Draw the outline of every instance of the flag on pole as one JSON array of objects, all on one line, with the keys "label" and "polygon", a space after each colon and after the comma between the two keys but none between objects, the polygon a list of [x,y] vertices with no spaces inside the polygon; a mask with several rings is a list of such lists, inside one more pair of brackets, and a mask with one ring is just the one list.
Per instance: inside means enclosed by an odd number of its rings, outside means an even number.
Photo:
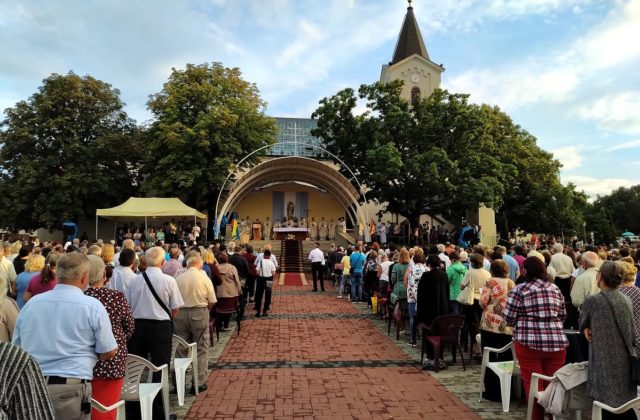
[{"label": "flag on pole", "polygon": [[237,219],[233,219],[232,224],[232,232],[231,234],[232,238],[237,237],[238,231],[237,233],[238,228],[238,224]]}]

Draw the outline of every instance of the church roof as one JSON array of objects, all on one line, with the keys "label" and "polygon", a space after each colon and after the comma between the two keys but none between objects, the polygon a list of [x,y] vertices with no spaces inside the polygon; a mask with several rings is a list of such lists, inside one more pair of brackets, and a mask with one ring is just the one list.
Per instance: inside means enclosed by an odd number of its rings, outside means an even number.
[{"label": "church roof", "polygon": [[400,32],[393,57],[393,59],[390,64],[393,65],[415,54],[417,54],[428,60],[429,60],[428,53],[413,11],[413,7],[409,6]]}]

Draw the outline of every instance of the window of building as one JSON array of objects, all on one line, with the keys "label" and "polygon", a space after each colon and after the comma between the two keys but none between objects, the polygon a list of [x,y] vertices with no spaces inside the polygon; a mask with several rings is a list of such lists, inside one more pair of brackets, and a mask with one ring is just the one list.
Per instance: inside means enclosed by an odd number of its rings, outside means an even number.
[{"label": "window of building", "polygon": [[419,87],[413,87],[411,90],[411,100],[412,102],[417,101],[419,101],[421,96],[421,92]]}]

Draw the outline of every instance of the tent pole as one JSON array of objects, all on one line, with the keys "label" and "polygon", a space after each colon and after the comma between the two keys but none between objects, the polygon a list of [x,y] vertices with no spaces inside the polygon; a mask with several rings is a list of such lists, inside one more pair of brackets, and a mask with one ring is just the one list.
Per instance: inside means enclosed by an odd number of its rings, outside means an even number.
[{"label": "tent pole", "polygon": [[96,213],[96,234],[95,239],[97,243],[98,237],[98,216]]},{"label": "tent pole", "polygon": [[[115,219],[114,220],[114,233],[113,238],[115,241],[117,237],[117,223]],[[117,245],[117,241],[116,240],[116,245]]]},{"label": "tent pole", "polygon": [[146,236],[148,231],[147,222],[147,216],[145,216],[145,230],[144,234],[146,238]]}]

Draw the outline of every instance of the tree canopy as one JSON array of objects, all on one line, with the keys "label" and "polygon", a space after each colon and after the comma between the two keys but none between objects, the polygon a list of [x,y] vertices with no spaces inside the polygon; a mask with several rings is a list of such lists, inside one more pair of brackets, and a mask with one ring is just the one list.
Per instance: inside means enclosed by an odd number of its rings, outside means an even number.
[{"label": "tree canopy", "polygon": [[[451,220],[464,215],[465,210],[483,204],[501,211],[503,221],[513,219],[512,226],[529,226],[542,215],[552,214],[559,232],[566,223],[575,224],[582,223],[574,205],[587,200],[572,187],[563,187],[558,178],[560,163],[536,145],[536,138],[513,123],[510,117],[496,107],[471,104],[467,96],[437,89],[430,97],[410,102],[400,97],[402,81],[385,84],[362,85],[357,93],[352,89],[345,89],[331,97],[322,99],[313,117],[318,119],[318,127],[313,134],[323,139],[328,150],[340,156],[369,188],[367,196],[387,205],[387,210],[403,215],[415,224],[421,214],[443,214]],[[361,115],[354,115],[358,98],[366,100],[368,111]],[[541,225],[550,219],[545,216],[536,227],[545,232]],[[544,200],[554,199],[554,207]]]},{"label": "tree canopy", "polygon": [[[275,142],[276,127],[275,120],[265,115],[266,103],[260,98],[257,86],[242,79],[240,70],[236,68],[226,68],[220,63],[208,63],[200,65],[188,64],[184,70],[173,69],[168,81],[160,92],[150,97],[148,108],[156,118],[148,131],[148,148],[143,173],[148,174],[144,187],[146,192],[162,196],[181,196],[188,204],[197,208],[211,210],[221,187],[230,170],[246,155],[262,146]],[[244,163],[251,166],[261,155],[257,153]]]},{"label": "tree canopy", "polygon": [[636,185],[628,188],[622,187],[615,190],[610,194],[605,196],[598,196],[594,202],[588,206],[585,212],[586,224],[586,230],[595,232],[595,239],[597,243],[615,243],[615,241],[624,231],[630,231],[636,235],[640,235],[640,185]]},{"label": "tree canopy", "polygon": [[66,75],[53,74],[44,80],[37,92],[30,97],[5,110],[5,117],[0,124],[0,219],[9,227],[30,229],[42,227],[49,228],[59,227],[62,221],[95,216],[95,209],[116,204],[135,192],[138,187],[137,163],[141,152],[138,132],[134,121],[127,116],[118,91],[106,83],[89,76],[80,77],[72,72]]}]

